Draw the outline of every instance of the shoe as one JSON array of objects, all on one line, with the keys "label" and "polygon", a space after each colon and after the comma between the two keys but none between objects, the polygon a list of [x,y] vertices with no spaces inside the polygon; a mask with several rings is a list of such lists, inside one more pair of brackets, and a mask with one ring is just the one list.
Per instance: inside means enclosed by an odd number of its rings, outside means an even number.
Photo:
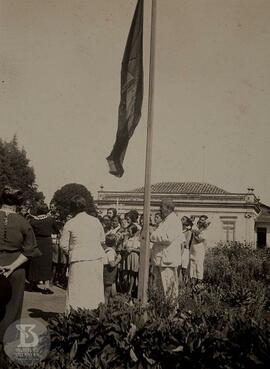
[{"label": "shoe", "polygon": [[42,290],[42,294],[53,294],[55,293],[51,290],[47,288],[46,288]]},{"label": "shoe", "polygon": [[31,292],[42,292],[42,289],[35,285],[31,286],[29,287],[31,288],[29,288]]}]

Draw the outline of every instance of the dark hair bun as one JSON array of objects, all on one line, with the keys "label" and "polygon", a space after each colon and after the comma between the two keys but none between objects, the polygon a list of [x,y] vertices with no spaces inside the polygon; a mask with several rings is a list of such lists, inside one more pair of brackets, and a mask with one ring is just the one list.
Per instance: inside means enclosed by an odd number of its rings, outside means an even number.
[{"label": "dark hair bun", "polygon": [[71,198],[71,202],[70,207],[71,207],[71,211],[76,214],[82,212],[86,210],[86,206],[87,206],[86,200],[83,196],[79,195],[76,195]]},{"label": "dark hair bun", "polygon": [[49,211],[49,209],[46,203],[42,202],[38,202],[36,207],[36,211],[37,215],[43,215],[48,213]]},{"label": "dark hair bun", "polygon": [[23,193],[21,190],[12,188],[13,187],[5,186],[1,194],[1,202],[2,204],[11,205],[11,206],[14,205],[18,206],[22,204],[24,199],[23,198]]}]

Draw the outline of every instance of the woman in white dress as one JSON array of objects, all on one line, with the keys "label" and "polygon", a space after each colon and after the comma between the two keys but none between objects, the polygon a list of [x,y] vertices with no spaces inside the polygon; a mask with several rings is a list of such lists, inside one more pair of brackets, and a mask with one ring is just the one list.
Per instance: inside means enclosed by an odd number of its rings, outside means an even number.
[{"label": "woman in white dress", "polygon": [[204,263],[205,255],[207,244],[207,229],[210,224],[206,215],[201,215],[197,223],[197,229],[192,229],[192,238],[190,250],[190,277],[193,286],[199,283],[203,280],[204,270]]},{"label": "woman in white dress", "polygon": [[100,222],[97,218],[86,213],[86,201],[81,195],[76,195],[71,199],[73,213],[74,217],[67,222],[64,227],[60,242],[60,246],[69,256],[69,276],[67,292],[66,311],[69,312],[71,308],[76,309],[80,308],[89,309],[96,309],[100,303],[104,303],[103,268],[103,263],[105,255],[102,245],[105,241],[104,231]]}]

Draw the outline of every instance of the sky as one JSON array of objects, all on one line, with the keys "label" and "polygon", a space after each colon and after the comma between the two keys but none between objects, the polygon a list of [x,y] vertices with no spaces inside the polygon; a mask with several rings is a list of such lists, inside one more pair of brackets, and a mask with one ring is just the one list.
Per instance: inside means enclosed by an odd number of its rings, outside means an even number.
[{"label": "sky", "polygon": [[[117,117],[120,98],[120,67],[125,44],[136,2],[135,0],[0,0],[0,138],[10,140],[15,133],[20,146],[25,148],[35,170],[37,183],[49,201],[57,189],[68,183],[74,182],[83,184],[95,195],[101,184],[107,190],[130,190],[143,185],[146,138],[149,49],[149,25],[150,0],[145,0],[145,33],[144,54],[145,76],[145,96],[141,120],[130,142],[124,163],[125,174],[119,179],[109,174],[106,159],[112,149],[117,128]],[[157,0],[156,60],[155,67],[154,120],[152,183],[163,181],[175,181],[184,182],[195,181],[211,183],[231,192],[246,192],[248,186],[255,188],[255,194],[270,206],[270,173],[269,168],[270,126],[270,0]]]}]

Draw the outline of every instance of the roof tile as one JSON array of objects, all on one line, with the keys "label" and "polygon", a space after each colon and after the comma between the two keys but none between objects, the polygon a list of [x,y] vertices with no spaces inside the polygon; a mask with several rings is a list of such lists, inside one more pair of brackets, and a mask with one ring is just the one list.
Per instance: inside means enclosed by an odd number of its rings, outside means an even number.
[{"label": "roof tile", "polygon": [[[230,193],[214,185],[206,183],[194,182],[161,182],[151,185],[151,193],[160,193],[177,194],[175,193],[190,194],[227,194]],[[144,186],[131,191],[139,193],[144,192]]]}]

